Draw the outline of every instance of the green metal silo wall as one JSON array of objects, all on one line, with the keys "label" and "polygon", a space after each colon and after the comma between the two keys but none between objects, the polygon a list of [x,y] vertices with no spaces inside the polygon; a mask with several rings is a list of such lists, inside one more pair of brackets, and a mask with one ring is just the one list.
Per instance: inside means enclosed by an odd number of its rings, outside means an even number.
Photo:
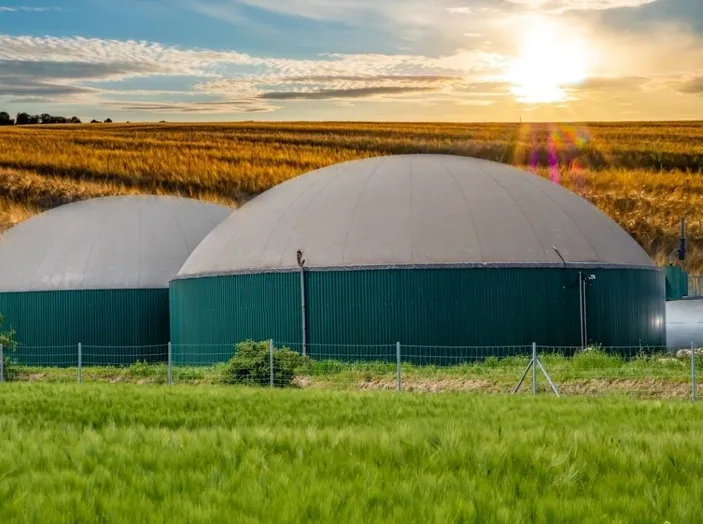
[{"label": "green metal silo wall", "polygon": [[79,342],[83,345],[83,365],[119,365],[142,361],[166,360],[166,345],[169,339],[168,289],[128,289],[124,290],[79,290],[0,293],[0,312],[5,318],[5,327],[10,327],[16,331],[15,337],[19,344],[13,355],[21,364],[47,366],[77,366],[77,346]]},{"label": "green metal silo wall", "polygon": [[170,283],[170,294],[173,352],[173,362],[183,364],[207,364],[224,360],[233,354],[235,344],[246,339],[263,340],[273,338],[280,343],[292,343],[300,341],[301,319],[299,277],[298,273],[274,273],[270,274],[243,275],[177,280]]},{"label": "green metal silo wall", "polygon": [[[345,352],[366,358],[387,357],[396,341],[403,343],[407,355],[416,355],[415,361],[440,363],[444,357],[508,353],[516,349],[507,346],[528,346],[534,341],[541,345],[563,347],[580,345],[581,335],[579,305],[578,268],[492,267],[329,271],[306,271],[306,292],[309,352],[313,358],[342,357]],[[265,273],[175,280],[171,284],[171,319],[173,344],[187,346],[188,355],[182,360],[192,363],[211,361],[215,355],[207,350],[208,345],[232,345],[247,338],[300,344],[301,337],[300,285],[298,273]],[[664,347],[665,343],[665,280],[662,271],[635,268],[587,269],[597,277],[587,291],[587,319],[589,342],[612,346],[649,346]],[[440,346],[472,346],[466,350],[444,349]],[[357,346],[347,352],[344,345]]]}]

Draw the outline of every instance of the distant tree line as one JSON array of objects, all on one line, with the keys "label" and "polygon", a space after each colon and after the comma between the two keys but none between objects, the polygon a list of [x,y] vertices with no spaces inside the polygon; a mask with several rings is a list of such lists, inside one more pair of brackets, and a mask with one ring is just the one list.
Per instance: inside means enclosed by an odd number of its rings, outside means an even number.
[{"label": "distant tree line", "polygon": [[[19,112],[14,120],[7,112],[0,111],[0,126],[23,125],[50,124],[78,124],[82,123],[78,117],[74,116],[70,118],[59,116],[54,116],[47,113],[39,115],[34,115],[24,112]],[[112,123],[112,119],[108,118],[103,123]],[[92,120],[91,123],[101,123],[97,120]]]}]

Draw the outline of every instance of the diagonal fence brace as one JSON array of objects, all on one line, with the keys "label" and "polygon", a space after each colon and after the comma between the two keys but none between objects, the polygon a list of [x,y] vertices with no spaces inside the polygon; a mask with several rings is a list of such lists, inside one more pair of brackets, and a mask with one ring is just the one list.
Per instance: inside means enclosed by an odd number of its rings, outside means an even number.
[{"label": "diagonal fence brace", "polygon": [[537,368],[539,368],[547,379],[551,389],[557,397],[560,397],[558,390],[539,358],[537,354],[537,348],[536,343],[533,343],[533,354],[530,360],[518,383],[511,393],[515,394],[518,392],[529,372],[532,370],[532,385],[533,395],[537,395]]}]

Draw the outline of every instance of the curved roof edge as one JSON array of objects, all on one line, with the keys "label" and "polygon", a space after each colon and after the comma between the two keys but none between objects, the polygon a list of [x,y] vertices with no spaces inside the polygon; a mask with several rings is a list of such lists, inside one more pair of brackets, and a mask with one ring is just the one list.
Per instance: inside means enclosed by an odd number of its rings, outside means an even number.
[{"label": "curved roof edge", "polygon": [[[600,270],[637,270],[663,272],[663,268],[655,265],[634,265],[607,263],[571,262],[565,263],[549,263],[529,262],[521,263],[509,262],[503,263],[488,262],[484,263],[459,263],[437,264],[399,264],[377,265],[340,266],[324,267],[305,267],[305,272],[332,272],[402,270],[412,270],[471,269],[571,269]],[[256,268],[244,270],[213,272],[207,272],[192,274],[177,275],[171,281],[244,275],[273,274],[296,273],[300,272],[300,268]]]}]

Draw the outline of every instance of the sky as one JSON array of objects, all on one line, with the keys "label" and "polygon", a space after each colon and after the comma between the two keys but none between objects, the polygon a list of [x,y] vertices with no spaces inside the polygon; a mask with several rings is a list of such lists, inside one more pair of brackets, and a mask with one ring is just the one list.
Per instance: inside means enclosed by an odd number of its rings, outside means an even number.
[{"label": "sky", "polygon": [[360,120],[485,122],[490,121],[703,120],[703,0],[0,0],[0,111],[40,113],[122,121]]}]

